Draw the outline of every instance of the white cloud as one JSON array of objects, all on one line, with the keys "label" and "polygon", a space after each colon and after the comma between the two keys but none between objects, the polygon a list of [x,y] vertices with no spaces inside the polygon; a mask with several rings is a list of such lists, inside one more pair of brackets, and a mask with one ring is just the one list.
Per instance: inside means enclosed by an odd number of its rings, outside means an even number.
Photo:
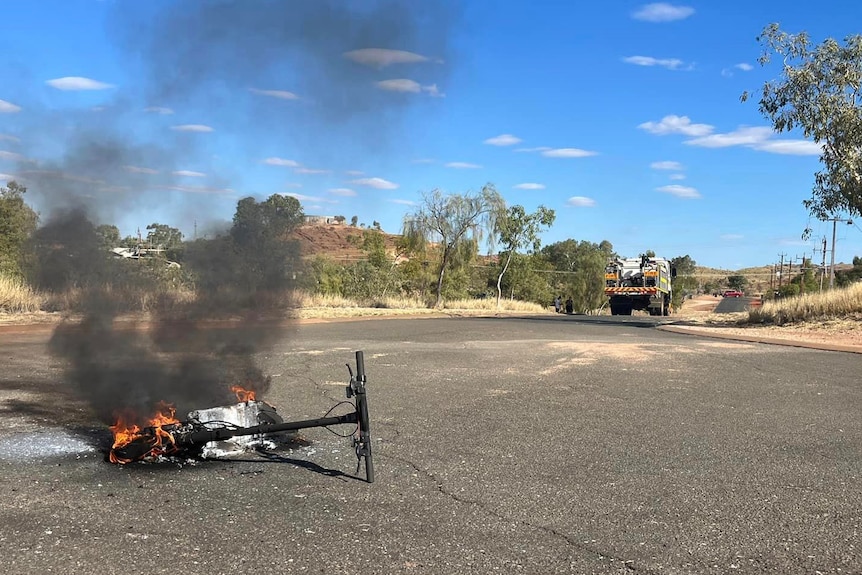
[{"label": "white cloud", "polygon": [[[375,48],[365,48],[346,52],[342,55],[347,58],[361,64],[379,68],[383,68],[395,64],[402,64],[419,63],[432,61],[431,58],[415,53],[406,51],[398,50]],[[433,60],[438,63],[442,63],[442,60]]]},{"label": "white cloud", "polygon": [[669,177],[670,180],[683,180],[686,178],[685,174],[677,173],[675,174],[671,174]]},{"label": "white cloud", "polygon": [[766,127],[751,127],[743,126],[732,132],[715,134],[703,137],[695,138],[684,142],[685,144],[694,146],[710,148],[721,148],[742,145],[756,145],[761,144],[771,137],[774,133],[772,128]]},{"label": "white cloud", "polygon": [[482,168],[482,166],[475,164],[464,162],[450,162],[444,165],[448,168],[459,169],[477,169]]},{"label": "white cloud", "polygon": [[359,176],[364,175],[364,172],[363,172],[359,170],[347,170],[345,173],[350,176]]},{"label": "white cloud", "polygon": [[0,100],[0,113],[15,113],[20,112],[22,108],[9,102],[4,100]]},{"label": "white cloud", "polygon": [[220,195],[231,195],[236,193],[235,190],[227,188],[216,188],[204,186],[193,186],[171,185],[162,185],[156,187],[165,190],[182,192],[187,193]]},{"label": "white cloud", "polygon": [[515,189],[528,190],[540,190],[545,189],[546,186],[544,184],[536,183],[522,183],[514,186]]},{"label": "white cloud", "polygon": [[201,172],[185,170],[172,171],[172,174],[176,176],[183,177],[206,177],[206,174]]},{"label": "white cloud", "polygon": [[720,234],[720,239],[725,240],[739,240],[744,238],[745,237],[741,234],[722,234],[721,236]]},{"label": "white cloud", "polygon": [[188,124],[184,125],[171,126],[171,129],[176,131],[205,133],[206,132],[212,132],[215,130],[211,127],[206,125],[196,124]]},{"label": "white cloud", "polygon": [[824,151],[821,145],[811,141],[798,139],[790,139],[788,140],[770,140],[750,146],[754,149],[766,152],[787,155],[820,155]]},{"label": "white cloud", "polygon": [[623,62],[640,66],[651,67],[656,66],[663,67],[670,70],[676,70],[681,68],[684,63],[682,60],[674,58],[664,59],[657,58],[646,56],[631,56],[623,58]]},{"label": "white cloud", "polygon": [[520,143],[522,140],[514,135],[508,134],[501,134],[501,135],[494,137],[486,139],[483,143],[490,145],[499,146],[508,146]]},{"label": "white cloud", "polygon": [[371,178],[363,178],[350,181],[351,184],[385,190],[390,190],[397,189],[400,185],[378,177],[373,177]]},{"label": "white cloud", "polygon": [[593,156],[597,155],[597,152],[574,148],[561,148],[557,149],[549,149],[541,152],[541,156],[556,158],[577,158]]},{"label": "white cloud", "polygon": [[78,91],[101,90],[110,89],[116,86],[106,83],[83,77],[63,77],[46,81],[46,84],[60,90],[67,91]]},{"label": "white cloud", "polygon": [[294,160],[286,159],[275,157],[271,157],[264,160],[263,163],[270,165],[297,168],[301,167],[300,163]]},{"label": "white cloud", "polygon": [[20,138],[11,135],[5,134],[0,134],[0,141],[9,141],[17,143],[20,142]]},{"label": "white cloud", "polygon": [[657,191],[670,194],[680,198],[691,199],[701,198],[701,195],[695,188],[676,184],[672,184],[656,188]]},{"label": "white cloud", "polygon": [[327,191],[332,194],[344,197],[352,197],[358,195],[355,191],[349,188],[332,188]]},{"label": "white cloud", "polygon": [[643,6],[638,10],[632,13],[632,18],[650,22],[666,22],[680,20],[687,18],[695,13],[694,7],[674,5],[667,3],[652,3]]},{"label": "white cloud", "polygon": [[403,205],[412,206],[418,206],[417,202],[409,200],[401,199],[391,199],[390,202]]},{"label": "white cloud", "polygon": [[132,173],[147,174],[153,175],[159,173],[159,171],[151,168],[141,167],[130,165],[124,166],[125,170]]},{"label": "white cloud", "polygon": [[324,169],[316,169],[304,167],[298,167],[294,169],[294,173],[300,174],[311,175],[329,174],[332,171]]},{"label": "white cloud", "polygon": [[171,108],[156,106],[151,106],[153,107],[148,107],[144,109],[145,112],[158,114],[163,115],[170,115],[175,113]]},{"label": "white cloud", "polygon": [[667,115],[658,122],[646,122],[638,125],[638,128],[657,135],[678,134],[695,137],[705,136],[713,132],[714,126],[706,124],[693,124],[688,116]]},{"label": "white cloud", "polygon": [[250,92],[258,95],[262,95],[284,100],[296,100],[300,98],[294,93],[288,91],[278,90],[264,90],[253,88],[249,88]]},{"label": "white cloud", "polygon": [[333,204],[338,203],[336,200],[334,200],[313,196],[308,196],[296,193],[289,193],[285,195],[287,195],[295,198],[301,201],[309,202],[313,202]]},{"label": "white cloud", "polygon": [[14,152],[4,151],[0,150],[0,159],[14,161],[19,161],[24,160],[24,156],[20,154]]},{"label": "white cloud", "polygon": [[587,197],[579,196],[573,196],[568,199],[566,203],[570,206],[577,207],[591,207],[595,206],[595,200],[591,198]]},{"label": "white cloud", "polygon": [[658,170],[666,170],[681,171],[685,169],[680,162],[674,161],[658,161],[650,164],[650,168]]},{"label": "white cloud", "polygon": [[444,95],[438,91],[436,84],[424,86],[413,80],[407,79],[391,79],[376,82],[376,85],[381,89],[389,91],[408,93],[416,93],[425,92],[434,97],[441,97]]},{"label": "white cloud", "polygon": [[739,63],[734,65],[734,68],[744,71],[749,71],[753,70],[754,67],[750,64],[746,63]]},{"label": "white cloud", "polygon": [[14,180],[17,178],[15,176],[10,174],[0,173],[0,181],[9,181]]},{"label": "white cloud", "polygon": [[541,152],[551,150],[551,148],[546,146],[539,146],[541,147],[524,148],[520,148],[515,150],[515,152]]}]

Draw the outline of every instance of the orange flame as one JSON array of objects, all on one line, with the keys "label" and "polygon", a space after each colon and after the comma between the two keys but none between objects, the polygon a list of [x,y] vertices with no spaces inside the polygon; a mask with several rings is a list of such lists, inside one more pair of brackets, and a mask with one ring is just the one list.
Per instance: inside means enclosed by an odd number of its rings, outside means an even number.
[{"label": "orange flame", "polygon": [[158,402],[156,412],[148,421],[146,427],[148,432],[144,433],[143,428],[134,422],[137,418],[132,412],[126,412],[118,415],[116,423],[109,427],[114,434],[114,441],[109,456],[109,460],[114,463],[124,464],[132,461],[132,459],[121,457],[115,451],[135,441],[142,440],[150,443],[150,449],[142,456],[169,454],[175,446],[174,436],[168,431],[163,426],[181,423],[175,417],[175,407],[165,402]]},{"label": "orange flame", "polygon": [[237,399],[239,403],[254,401],[256,400],[256,392],[252,390],[248,390],[238,385],[235,385],[230,388],[236,395]]}]

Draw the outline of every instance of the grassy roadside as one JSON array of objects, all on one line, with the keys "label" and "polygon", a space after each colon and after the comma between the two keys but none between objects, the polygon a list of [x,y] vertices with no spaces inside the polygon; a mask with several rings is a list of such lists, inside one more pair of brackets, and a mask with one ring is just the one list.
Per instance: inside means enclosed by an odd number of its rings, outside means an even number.
[{"label": "grassy roadside", "polygon": [[[441,308],[430,307],[423,301],[417,298],[390,297],[380,298],[369,301],[358,301],[336,296],[327,296],[300,291],[296,291],[284,296],[286,316],[293,318],[342,318],[405,315],[462,314],[527,313],[551,313],[548,308],[533,303],[502,299],[498,308],[495,299],[466,299],[445,301]],[[62,294],[41,294],[20,281],[0,276],[0,324],[44,323],[59,320],[70,313],[77,298],[76,293]],[[145,318],[159,302],[158,298],[147,298],[137,292],[130,297],[134,302],[126,316]],[[179,294],[184,301],[194,296],[190,293]]]},{"label": "grassy roadside", "polygon": [[778,300],[769,301],[756,308],[752,308],[748,313],[747,323],[754,324],[765,324],[782,325],[786,324],[826,320],[862,318],[862,283],[857,282],[851,286],[818,293],[807,294]]}]

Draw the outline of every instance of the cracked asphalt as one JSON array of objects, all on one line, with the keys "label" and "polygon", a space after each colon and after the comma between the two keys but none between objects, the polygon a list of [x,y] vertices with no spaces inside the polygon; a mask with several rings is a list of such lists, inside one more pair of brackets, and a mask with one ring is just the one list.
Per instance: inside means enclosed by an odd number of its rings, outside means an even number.
[{"label": "cracked asphalt", "polygon": [[62,365],[46,354],[47,332],[3,333],[0,342],[0,477],[5,495],[0,501],[0,554],[5,574],[62,573],[124,574],[359,573],[473,574],[504,573],[862,573],[862,358],[853,354],[714,340],[660,331],[646,325],[578,322],[564,316],[550,320],[506,318],[401,319],[304,324],[259,359],[275,383],[266,398],[287,421],[319,417],[342,399],[354,350],[365,351],[376,477],[375,484],[364,483],[348,440],[323,429],[303,430],[298,441],[266,459],[250,453],[239,460],[119,466],[104,462],[106,431],[64,386]]}]

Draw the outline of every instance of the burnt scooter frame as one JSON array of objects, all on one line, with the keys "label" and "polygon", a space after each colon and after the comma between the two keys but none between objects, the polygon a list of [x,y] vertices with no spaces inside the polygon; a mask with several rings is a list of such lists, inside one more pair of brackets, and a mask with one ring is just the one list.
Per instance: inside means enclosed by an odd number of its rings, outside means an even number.
[{"label": "burnt scooter frame", "polygon": [[354,436],[353,441],[357,458],[357,474],[363,458],[365,462],[366,482],[374,483],[374,475],[366,386],[366,380],[363,351],[355,351],[356,375],[349,364],[346,364],[351,377],[346,389],[347,398],[355,397],[355,411],[344,415],[274,424],[262,424],[250,427],[205,429],[186,432],[171,432],[175,448],[192,450],[209,442],[222,440],[240,436],[260,435],[318,427],[324,427],[341,424],[358,424],[358,437]]}]

